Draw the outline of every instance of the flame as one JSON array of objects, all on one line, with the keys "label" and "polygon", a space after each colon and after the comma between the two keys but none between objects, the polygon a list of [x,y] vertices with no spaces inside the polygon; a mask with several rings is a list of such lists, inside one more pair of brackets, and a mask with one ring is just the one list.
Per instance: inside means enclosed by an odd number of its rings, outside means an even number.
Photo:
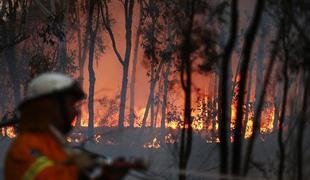
[{"label": "flame", "polygon": [[233,102],[231,106],[231,120],[230,127],[231,129],[235,129],[235,125],[237,117],[237,103],[235,102]]},{"label": "flame", "polygon": [[245,134],[245,138],[250,138],[252,136],[253,132],[253,120],[252,119],[248,121],[246,127]]},{"label": "flame", "polygon": [[10,127],[6,128],[6,135],[10,138],[15,138],[17,136],[14,130],[14,127]]},{"label": "flame", "polygon": [[263,111],[262,114],[262,119],[265,121],[261,121],[261,125],[260,132],[264,134],[267,133],[271,133],[273,131],[275,110],[275,109],[274,105],[272,108],[268,108]]},{"label": "flame", "polygon": [[[203,96],[196,104],[196,107],[193,107],[192,116],[192,122],[191,126],[195,132],[200,132],[206,131],[206,134],[204,138],[208,143],[219,143],[218,130],[219,126],[218,113],[218,103],[216,98],[212,98],[207,96]],[[262,134],[272,133],[274,126],[274,115],[275,111],[274,107],[270,105],[271,103],[263,109],[261,117],[260,132]],[[109,118],[103,119],[100,114],[102,112],[96,111],[94,119],[94,127],[118,127],[118,117],[114,116],[109,116]],[[246,123],[244,118],[243,120],[244,134],[244,138],[250,138],[253,133],[253,124],[254,110],[253,106],[249,106],[248,115],[248,119]],[[171,128],[169,129],[176,130],[182,127],[183,122],[183,117],[182,113],[176,110],[172,116],[171,120],[166,120],[166,128]],[[232,101],[231,108],[231,114],[230,129],[234,131],[237,115],[237,102],[235,97],[238,92],[238,86],[236,86],[235,90],[235,95]],[[134,126],[136,128],[141,128],[143,117],[145,112],[145,108],[143,107],[138,109],[136,114]],[[88,127],[88,118],[87,107],[83,107],[81,115],[81,127]],[[160,144],[158,138],[155,137],[152,141],[143,145],[147,148],[159,148]],[[165,143],[176,143],[175,139],[171,140],[172,136],[168,134],[165,137]],[[158,113],[158,116],[154,123],[156,123],[156,128],[160,127],[161,120],[160,114],[162,113]],[[125,127],[129,127],[129,118],[127,115],[125,118]],[[146,126],[150,128],[150,118],[148,117],[146,122]],[[97,144],[102,139],[99,135],[98,137],[94,137]],[[72,142],[78,141],[80,140],[71,139]],[[76,119],[73,123],[73,125],[76,125]],[[231,142],[234,139],[231,137]]]},{"label": "flame", "polygon": [[221,142],[220,141],[218,137],[216,138],[213,140],[214,139],[208,140],[206,140],[206,143],[210,144],[217,143],[217,144]]},{"label": "flame", "polygon": [[147,143],[142,146],[145,148],[152,149],[156,149],[160,148],[160,142],[157,138],[156,136],[152,141]]},{"label": "flame", "polygon": [[201,120],[194,120],[191,125],[193,129],[199,131],[203,130],[204,126],[203,121]]},{"label": "flame", "polygon": [[176,121],[171,121],[166,123],[166,127],[170,128],[175,130],[175,129],[179,128],[179,123]]}]

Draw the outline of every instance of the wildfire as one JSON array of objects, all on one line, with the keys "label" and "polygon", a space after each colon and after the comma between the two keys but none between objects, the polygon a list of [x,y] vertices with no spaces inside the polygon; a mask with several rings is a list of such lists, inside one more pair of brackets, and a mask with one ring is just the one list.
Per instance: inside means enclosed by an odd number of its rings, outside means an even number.
[{"label": "wildfire", "polygon": [[[274,116],[275,110],[273,105],[270,104],[272,103],[266,103],[265,107],[261,113],[260,130],[258,131],[262,134],[270,133],[273,131],[274,125]],[[245,128],[245,134],[244,138],[249,138],[252,136],[253,132],[254,109],[254,107],[249,105],[248,105],[249,107],[248,106],[249,109],[247,113],[248,119],[246,123],[247,124],[243,124]],[[237,104],[235,103],[233,103],[231,107],[231,128],[232,130],[235,128],[236,114],[237,108]],[[245,114],[243,118],[243,122],[245,122]],[[244,114],[246,113],[244,109]]]},{"label": "wildfire", "polygon": [[170,128],[175,130],[175,129],[179,128],[179,123],[176,121],[171,121],[166,123],[166,127]]},{"label": "wildfire", "polygon": [[[205,96],[198,97],[195,106],[192,111],[192,122],[191,126],[194,131],[201,133],[206,132],[203,138],[209,143],[219,143],[218,132],[219,125],[218,106],[218,99]],[[261,115],[260,134],[272,133],[274,126],[274,106],[270,103],[266,103]],[[183,114],[176,105],[168,110],[165,125],[165,127],[174,130],[181,129],[184,122]],[[250,138],[253,133],[253,129],[254,109],[253,102],[243,106],[244,114],[243,120],[244,134],[244,138]],[[118,120],[117,113],[110,116],[102,116],[102,111],[96,111],[94,119],[94,127],[118,127]],[[235,127],[237,112],[237,102],[234,97],[231,106],[231,113],[230,130],[233,131]],[[141,128],[142,123],[145,111],[143,107],[136,110],[134,126],[136,128]],[[83,107],[82,109],[80,125],[83,127],[88,127],[88,118],[87,107]],[[159,148],[160,144],[159,139],[155,137],[152,141],[144,145],[145,148]],[[161,126],[161,118],[160,113],[159,112],[154,120],[154,127],[157,128]],[[175,143],[175,140],[170,141],[170,135],[166,135],[165,138],[166,143]],[[129,127],[129,117],[125,117],[124,124],[125,127]],[[146,127],[150,127],[150,117],[147,117],[146,122]],[[98,144],[102,137],[100,136],[93,137]],[[76,120],[72,125],[77,125]],[[236,94],[238,89],[239,88],[235,88]],[[80,141],[72,139],[71,141]],[[249,109],[245,109],[247,105]],[[188,126],[184,127],[188,129]]]},{"label": "wildfire", "polygon": [[[161,147],[161,142],[156,136],[155,138],[151,140],[151,141],[144,144],[143,147],[149,149],[157,149]],[[175,136],[170,133],[166,134],[168,135],[165,135],[164,139],[164,143],[167,144],[175,144],[177,141]]]},{"label": "wildfire", "polygon": [[160,142],[157,138],[156,136],[152,141],[147,143],[142,146],[145,148],[152,149],[156,149],[160,148]]},{"label": "wildfire", "polygon": [[245,138],[250,138],[252,136],[253,132],[253,121],[251,120],[247,122],[245,133]]},{"label": "wildfire", "polygon": [[193,124],[191,125],[193,129],[200,131],[204,128],[203,121],[199,120],[195,120],[191,123]]}]

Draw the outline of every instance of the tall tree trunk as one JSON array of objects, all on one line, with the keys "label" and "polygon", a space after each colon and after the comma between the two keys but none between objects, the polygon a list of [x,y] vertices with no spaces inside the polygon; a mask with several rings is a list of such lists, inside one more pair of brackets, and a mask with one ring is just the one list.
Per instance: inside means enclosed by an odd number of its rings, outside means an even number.
[{"label": "tall tree trunk", "polygon": [[265,0],[257,0],[254,15],[251,23],[250,26],[247,31],[245,38],[245,42],[243,48],[243,54],[242,52],[243,60],[241,65],[240,78],[240,90],[238,95],[237,108],[237,113],[236,126],[234,132],[233,152],[232,165],[232,174],[235,175],[239,175],[240,173],[240,168],[242,160],[242,140],[243,140],[241,136],[242,132],[243,109],[243,107],[242,109],[244,102],[245,86],[247,79],[248,67],[250,60],[252,48],[257,31],[262,14],[264,8]]},{"label": "tall tree trunk", "polygon": [[[21,93],[20,80],[19,70],[17,64],[16,50],[14,46],[10,47],[8,47],[4,49],[4,54],[5,60],[7,64],[10,78],[11,79],[14,93],[14,103],[13,107],[18,105],[20,101],[21,97]],[[8,4],[7,4],[3,6],[8,6],[9,9],[8,20],[6,23],[2,19],[0,23],[1,26],[1,30],[6,44],[10,44],[15,41],[14,40],[16,36],[16,10],[14,6],[12,1],[7,1]]]},{"label": "tall tree trunk", "polygon": [[125,3],[125,16],[126,42],[126,47],[124,59],[123,68],[123,74],[121,92],[120,104],[119,123],[119,128],[123,128],[124,126],[124,122],[126,103],[127,86],[128,82],[128,71],[130,59],[131,51],[131,46],[132,26],[132,20],[133,14],[134,0],[126,0]]},{"label": "tall tree trunk", "polygon": [[[188,6],[186,11],[186,15],[188,15],[189,21],[187,28],[183,31],[183,35],[184,39],[182,43],[181,50],[181,71],[180,76],[182,88],[185,94],[184,111],[184,121],[181,129],[181,133],[179,161],[179,170],[186,170],[191,153],[192,147],[192,128],[191,123],[192,125],[191,112],[191,100],[192,74],[192,70],[191,51],[192,39],[193,23],[195,15],[196,1],[187,1]],[[179,176],[179,180],[186,180],[186,175],[181,173]]]},{"label": "tall tree trunk", "polygon": [[[250,160],[257,133],[258,132],[260,128],[260,124],[259,120],[261,115],[263,104],[265,97],[268,83],[272,73],[272,71],[276,57],[277,54],[279,49],[279,42],[282,35],[281,31],[279,30],[276,37],[274,46],[271,52],[271,56],[268,65],[265,77],[263,86],[262,91],[260,94],[259,102],[257,104],[257,108],[256,106],[254,115],[253,124],[253,133],[249,141],[245,156],[245,158],[243,170],[243,174],[244,176],[248,174]],[[276,110],[275,113],[277,113]]]},{"label": "tall tree trunk", "polygon": [[297,179],[302,180],[303,180],[303,147],[304,131],[306,120],[306,115],[308,104],[310,85],[310,78],[309,71],[308,73],[305,69],[305,81],[304,86],[305,86],[303,99],[302,108],[299,119],[300,119],[298,126],[297,144]]},{"label": "tall tree trunk", "polygon": [[[95,82],[96,78],[95,77],[95,73],[93,67],[94,54],[95,46],[95,41],[98,29],[99,21],[99,16],[98,14],[95,30],[92,29],[92,27],[90,27],[89,31],[90,29],[89,54],[89,60],[88,64],[89,78],[89,86],[88,105],[88,114],[89,112],[88,121],[88,133],[87,131],[88,138],[92,140],[92,139],[94,135],[94,96]],[[89,13],[89,17],[90,25],[92,25],[93,20],[94,8],[95,3],[94,0],[90,0]]]},{"label": "tall tree trunk", "polygon": [[[58,71],[65,73],[67,69],[68,60],[67,57],[67,41],[66,30],[68,22],[68,17],[67,19],[68,11],[68,1],[61,1],[61,3],[63,10],[63,18],[61,24],[63,28],[64,31],[62,39],[58,39],[60,40],[58,48]],[[55,3],[55,1],[53,0],[49,3],[51,3],[51,7],[53,14],[56,14]]]},{"label": "tall tree trunk", "polygon": [[[80,25],[81,27],[80,14],[79,5],[80,5],[78,0],[76,3],[76,9],[77,25],[77,29],[78,47],[78,51],[79,69],[79,83],[81,87],[83,87],[84,81],[84,68],[86,57],[88,46],[88,40],[90,24],[89,20],[87,18],[87,23],[85,29],[86,29],[85,33],[84,40],[82,40],[82,35]],[[80,126],[81,124],[81,113],[79,113],[77,120],[77,126]],[[82,110],[81,108],[80,110]]]},{"label": "tall tree trunk", "polygon": [[[284,46],[284,51],[285,56],[283,69],[284,85],[283,90],[283,94],[281,108],[281,112],[279,120],[279,121],[278,142],[280,154],[279,156],[278,173],[278,180],[282,180],[285,167],[285,148],[283,140],[283,126],[285,118],[286,109],[287,101],[288,87],[289,83],[288,74],[288,50],[285,44],[287,42],[283,42]],[[285,41],[285,40],[286,39],[282,40]]]},{"label": "tall tree trunk", "polygon": [[228,112],[230,104],[228,102],[228,98],[229,94],[227,92],[229,84],[231,84],[227,82],[230,81],[228,71],[230,63],[231,56],[235,43],[237,35],[238,27],[238,0],[233,0],[231,6],[231,15],[230,36],[228,42],[224,50],[224,53],[222,61],[222,70],[220,75],[219,98],[220,99],[218,111],[219,119],[219,128],[220,150],[220,174],[228,174],[228,164],[229,152],[227,132],[229,131],[228,125],[230,121],[228,118]]},{"label": "tall tree trunk", "polygon": [[266,17],[262,19],[262,26],[260,34],[260,41],[257,54],[256,63],[256,76],[255,95],[255,103],[254,105],[255,109],[257,108],[260,95],[260,94],[262,91],[263,84],[262,80],[263,76],[263,63],[265,55],[265,40],[266,32],[268,31],[268,27]]},{"label": "tall tree trunk", "polygon": [[131,51],[131,47],[132,25],[132,20],[133,14],[134,0],[125,0],[125,2],[123,3],[125,19],[125,42],[126,46],[125,47],[125,53],[124,57],[121,56],[116,46],[116,42],[115,39],[114,34],[111,27],[111,22],[109,10],[107,1],[99,2],[99,6],[103,22],[103,24],[105,27],[112,42],[112,48],[116,55],[118,60],[122,66],[122,83],[120,96],[119,117],[118,127],[123,129],[124,125],[125,111],[126,105],[127,83],[128,85],[128,71],[130,59]]},{"label": "tall tree trunk", "polygon": [[139,13],[139,22],[136,33],[135,40],[134,51],[134,55],[133,59],[131,75],[130,88],[130,105],[129,109],[130,111],[129,115],[130,127],[134,127],[135,115],[135,92],[136,74],[137,64],[138,58],[138,54],[141,31],[141,27],[143,19],[142,16],[143,7],[142,5],[142,1],[140,1],[139,4],[140,8]]},{"label": "tall tree trunk", "polygon": [[131,76],[130,87],[130,112],[129,117],[130,123],[130,127],[134,127],[135,115],[135,92],[136,74],[137,65],[138,55],[139,44],[140,32],[140,28],[141,24],[139,23],[138,29],[136,33],[135,45],[134,50],[134,56],[133,60]]}]

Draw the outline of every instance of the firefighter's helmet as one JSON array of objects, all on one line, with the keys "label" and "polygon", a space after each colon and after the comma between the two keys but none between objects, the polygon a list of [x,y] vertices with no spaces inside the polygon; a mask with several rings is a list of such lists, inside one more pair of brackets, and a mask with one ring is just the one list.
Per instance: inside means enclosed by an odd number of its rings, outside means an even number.
[{"label": "firefighter's helmet", "polygon": [[84,99],[85,95],[82,89],[79,85],[77,81],[74,80],[70,77],[62,73],[48,72],[49,73],[44,73],[31,80],[28,86],[25,98],[21,104],[21,106],[26,103],[33,100],[46,96],[56,94],[54,95],[65,93],[70,93],[74,95],[79,99]]}]

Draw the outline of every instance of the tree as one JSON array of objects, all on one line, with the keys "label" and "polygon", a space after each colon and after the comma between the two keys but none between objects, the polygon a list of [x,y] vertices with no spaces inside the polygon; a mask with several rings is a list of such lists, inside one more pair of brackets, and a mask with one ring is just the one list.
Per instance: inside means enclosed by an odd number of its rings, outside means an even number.
[{"label": "tree", "polygon": [[[96,10],[95,5],[99,5],[95,1],[96,0],[90,0],[89,4],[88,19],[88,23],[86,23],[90,26],[87,28],[89,32],[87,33],[90,35],[89,44],[89,53],[88,57],[89,59],[88,63],[89,79],[89,85],[88,106],[88,114],[89,112],[88,121],[88,138],[92,138],[94,134],[94,106],[94,100],[95,80],[96,82],[95,74],[93,66],[94,61],[95,45],[97,34],[99,29],[100,11],[99,6],[98,6],[97,10],[97,14],[98,15],[94,16],[95,8]],[[93,18],[96,17],[95,24],[93,30]]]},{"label": "tree", "polygon": [[231,6],[231,15],[230,36],[228,42],[224,50],[223,58],[221,68],[222,69],[220,83],[221,83],[220,108],[220,115],[221,113],[219,124],[220,149],[220,173],[225,174],[229,173],[228,172],[228,164],[229,152],[227,132],[229,129],[228,123],[230,122],[227,109],[229,109],[230,103],[228,103],[229,94],[228,94],[227,90],[229,89],[228,86],[228,81],[230,81],[228,74],[228,67],[230,63],[231,55],[233,50],[237,35],[238,25],[238,0],[233,0]]},{"label": "tree", "polygon": [[138,26],[136,31],[135,40],[134,51],[134,55],[133,59],[131,76],[130,85],[130,104],[129,111],[130,109],[129,117],[130,127],[134,127],[135,113],[135,93],[136,75],[137,64],[138,58],[139,42],[141,34],[141,27],[144,21],[143,8],[143,1],[141,0],[139,2],[139,21]]},{"label": "tree", "polygon": [[245,91],[245,86],[247,79],[248,65],[249,65],[252,48],[253,43],[254,41],[261,17],[264,7],[265,2],[264,0],[260,0],[256,3],[254,15],[252,19],[252,21],[246,33],[245,37],[245,41],[243,46],[242,55],[242,62],[240,72],[240,90],[237,96],[238,96],[237,105],[237,113],[236,126],[234,130],[233,154],[232,165],[232,174],[235,175],[239,175],[240,173],[241,158],[242,152],[242,136],[241,138],[242,132],[243,108]]},{"label": "tree", "polygon": [[104,26],[106,29],[112,42],[112,48],[116,55],[118,60],[122,66],[122,83],[120,100],[119,119],[119,128],[123,128],[124,126],[125,111],[126,99],[127,90],[128,78],[128,71],[130,59],[131,52],[132,22],[134,4],[135,0],[124,0],[126,1],[121,1],[123,6],[125,19],[125,45],[126,43],[125,53],[123,57],[121,56],[119,51],[116,45],[115,37],[113,31],[112,32],[111,21],[112,21],[107,1],[100,2],[101,14],[103,21]]},{"label": "tree", "polygon": [[[86,61],[86,57],[89,43],[88,42],[89,34],[90,30],[89,29],[91,25],[89,24],[90,22],[88,19],[85,27],[84,40],[83,37],[83,31],[81,30],[83,27],[83,11],[81,14],[80,9],[81,9],[80,6],[81,6],[86,9],[89,7],[84,7],[90,5],[86,3],[86,5],[81,2],[78,0],[74,2],[74,7],[73,5],[74,11],[73,9],[74,16],[73,20],[72,18],[73,28],[77,31],[78,49],[78,59],[79,73],[79,77],[78,79],[81,86],[83,86],[84,82],[84,66]],[[78,115],[77,123],[76,123],[78,127],[81,123],[81,115]]]},{"label": "tree", "polygon": [[149,110],[151,109],[150,116],[150,126],[154,128],[154,105],[155,97],[154,97],[156,85],[160,77],[162,69],[167,60],[161,57],[160,56],[164,48],[165,38],[167,37],[159,38],[167,31],[164,31],[164,25],[160,22],[164,12],[159,11],[165,5],[160,2],[151,1],[146,5],[146,9],[145,16],[149,19],[149,23],[145,23],[142,30],[143,34],[143,42],[142,44],[144,49],[145,55],[145,63],[149,68],[148,75],[150,78],[150,86],[149,95],[147,100],[146,107],[142,122],[142,127],[145,127],[146,125],[147,118],[149,114]]},{"label": "tree", "polygon": [[0,44],[1,50],[4,54],[4,59],[7,65],[10,78],[12,82],[12,86],[14,91],[14,102],[15,106],[20,102],[21,96],[21,92],[20,75],[17,73],[19,72],[18,61],[16,54],[16,50],[15,45],[21,42],[26,39],[27,35],[25,33],[25,21],[28,9],[28,4],[27,6],[28,1],[17,1],[9,0],[3,2],[0,8]]}]

